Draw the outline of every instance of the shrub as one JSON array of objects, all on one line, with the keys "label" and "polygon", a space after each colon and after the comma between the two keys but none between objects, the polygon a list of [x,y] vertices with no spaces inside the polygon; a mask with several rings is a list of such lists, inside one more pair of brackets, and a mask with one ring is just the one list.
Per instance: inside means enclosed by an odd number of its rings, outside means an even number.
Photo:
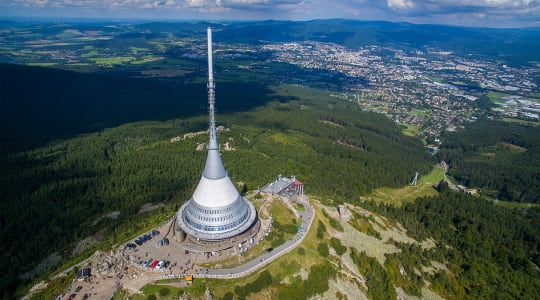
[{"label": "shrub", "polygon": [[341,224],[335,219],[329,216],[328,219],[329,219],[329,223],[332,227],[338,231],[343,232],[344,230]]},{"label": "shrub", "polygon": [[329,248],[327,243],[325,242],[320,242],[318,246],[318,251],[321,256],[325,257],[329,256]]},{"label": "shrub", "polygon": [[343,255],[347,250],[347,247],[343,246],[340,241],[340,240],[334,237],[333,236],[330,240],[330,244],[334,249],[339,256]]},{"label": "shrub", "polygon": [[326,231],[326,227],[323,222],[319,220],[318,225],[317,231],[316,235],[318,239],[323,239]]},{"label": "shrub", "polygon": [[159,291],[159,295],[163,297],[164,297],[170,294],[170,290],[168,288],[164,287],[165,288],[161,288]]},{"label": "shrub", "polygon": [[233,300],[234,296],[231,292],[226,292],[228,293],[225,293],[222,299],[223,300]]},{"label": "shrub", "polygon": [[264,271],[260,273],[256,280],[243,286],[235,286],[235,293],[241,300],[251,293],[257,293],[264,289],[272,284],[272,276],[268,270],[264,270]]}]

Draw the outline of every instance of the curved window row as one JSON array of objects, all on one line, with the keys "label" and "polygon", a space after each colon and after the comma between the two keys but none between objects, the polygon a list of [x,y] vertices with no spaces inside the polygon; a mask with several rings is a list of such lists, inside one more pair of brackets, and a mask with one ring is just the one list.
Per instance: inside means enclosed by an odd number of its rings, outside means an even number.
[{"label": "curved window row", "polygon": [[234,215],[232,214],[226,215],[228,216],[214,217],[206,217],[201,215],[195,214],[191,214],[196,218],[202,221],[211,222],[220,222],[228,220],[232,220],[234,217]]},{"label": "curved window row", "polygon": [[223,212],[233,212],[226,215],[222,215],[214,216],[216,214],[206,214],[202,211],[208,211],[210,210],[202,209],[195,205],[189,205],[186,209],[188,214],[192,216],[192,217],[201,221],[210,222],[220,222],[230,220],[236,216],[246,212],[246,203],[242,201],[243,202],[236,202],[235,204],[225,209],[219,210],[216,211]]},{"label": "curved window row", "polygon": [[[194,208],[201,213],[206,214],[222,214],[233,211],[235,205],[232,205],[223,209],[214,210],[212,209],[207,209],[200,207],[197,205],[189,205]],[[233,204],[239,203],[236,201]]]},{"label": "curved window row", "polygon": [[188,208],[187,210],[188,214],[192,216],[192,217],[201,221],[210,222],[220,222],[234,219],[234,216],[242,213],[243,212],[239,210],[236,214],[231,214],[213,217],[208,216],[203,214],[199,214],[195,212]]},{"label": "curved window row", "polygon": [[242,224],[247,218],[249,214],[249,209],[241,218],[234,222],[226,225],[218,226],[210,226],[204,225],[194,222],[187,216],[185,216],[185,221],[194,228],[202,231],[206,231],[215,232],[224,231],[235,228]]}]

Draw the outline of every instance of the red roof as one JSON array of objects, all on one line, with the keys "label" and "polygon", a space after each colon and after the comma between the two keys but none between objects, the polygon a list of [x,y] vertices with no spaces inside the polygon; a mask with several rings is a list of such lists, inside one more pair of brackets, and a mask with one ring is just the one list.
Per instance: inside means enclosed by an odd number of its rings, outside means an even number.
[{"label": "red roof", "polygon": [[298,186],[303,185],[303,183],[296,179],[293,183],[294,185]]}]

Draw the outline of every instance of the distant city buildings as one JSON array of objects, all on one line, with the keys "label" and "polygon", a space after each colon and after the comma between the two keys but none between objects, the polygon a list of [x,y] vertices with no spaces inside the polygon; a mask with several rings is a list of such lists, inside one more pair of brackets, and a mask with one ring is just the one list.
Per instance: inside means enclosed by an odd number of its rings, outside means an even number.
[{"label": "distant city buildings", "polygon": [[353,50],[337,44],[312,41],[280,43],[264,45],[262,49],[273,53],[276,60],[296,65],[308,69],[332,71],[350,77],[367,79],[365,84],[344,82],[341,93],[333,96],[346,101],[355,102],[365,110],[382,113],[400,124],[411,126],[411,130],[424,137],[435,136],[446,130],[456,130],[462,123],[475,121],[480,115],[490,112],[476,103],[480,97],[487,97],[486,92],[490,90],[497,93],[516,95],[520,101],[505,101],[505,97],[501,97],[500,107],[494,111],[506,116],[538,121],[540,110],[540,104],[526,99],[528,95],[540,92],[534,77],[540,73],[540,68],[536,66],[514,68],[486,58],[460,57],[452,52],[432,49],[406,51],[390,47],[368,46]]},{"label": "distant city buildings", "polygon": [[[477,118],[487,115],[491,118],[515,118],[535,122],[539,122],[540,64],[532,62],[512,66],[504,57],[470,54],[463,55],[433,46],[406,46],[384,43],[391,46],[366,45],[352,49],[334,42],[303,41],[269,42],[262,45],[223,42],[217,55],[225,64],[220,65],[220,72],[237,75],[249,70],[249,78],[268,85],[291,84],[303,85],[329,90],[338,99],[355,103],[363,110],[381,113],[404,127],[407,133],[425,138],[437,137],[445,130],[458,130],[465,122],[474,122]],[[164,66],[169,66],[174,59],[201,61],[205,56],[206,49],[199,39],[192,36],[168,34],[162,37],[157,36],[137,47],[113,46],[101,47],[95,42],[113,40],[124,31],[113,32],[106,30],[77,31],[77,35],[67,30],[60,35],[39,29],[35,32],[21,29],[12,29],[17,31],[16,39],[7,38],[5,34],[0,36],[6,49],[0,53],[3,60],[13,63],[80,69],[90,68],[105,69],[128,66],[134,75],[142,77],[156,77],[191,82],[201,68],[197,63],[189,67],[166,69],[147,68],[158,61],[162,61]],[[497,105],[493,110],[487,106],[489,100]]]}]

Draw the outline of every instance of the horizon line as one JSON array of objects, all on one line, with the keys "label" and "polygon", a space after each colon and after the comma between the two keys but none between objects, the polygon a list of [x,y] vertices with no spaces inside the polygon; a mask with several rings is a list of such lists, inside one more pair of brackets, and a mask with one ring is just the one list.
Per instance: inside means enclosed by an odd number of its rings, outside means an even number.
[{"label": "horizon line", "polygon": [[495,29],[505,30],[506,29],[540,29],[540,25],[499,27],[481,26],[462,25],[441,23],[418,23],[407,21],[374,20],[366,19],[340,18],[318,18],[302,20],[282,19],[240,19],[236,20],[224,19],[203,19],[199,18],[195,19],[183,18],[163,18],[145,17],[141,18],[123,17],[97,17],[93,16],[87,17],[71,17],[49,16],[34,16],[0,15],[0,22],[29,23],[53,23],[57,22],[76,23],[123,23],[127,22],[132,23],[208,23],[238,23],[261,22],[290,22],[303,23],[319,21],[347,21],[371,23],[406,24],[422,26],[436,26],[462,28]]}]

